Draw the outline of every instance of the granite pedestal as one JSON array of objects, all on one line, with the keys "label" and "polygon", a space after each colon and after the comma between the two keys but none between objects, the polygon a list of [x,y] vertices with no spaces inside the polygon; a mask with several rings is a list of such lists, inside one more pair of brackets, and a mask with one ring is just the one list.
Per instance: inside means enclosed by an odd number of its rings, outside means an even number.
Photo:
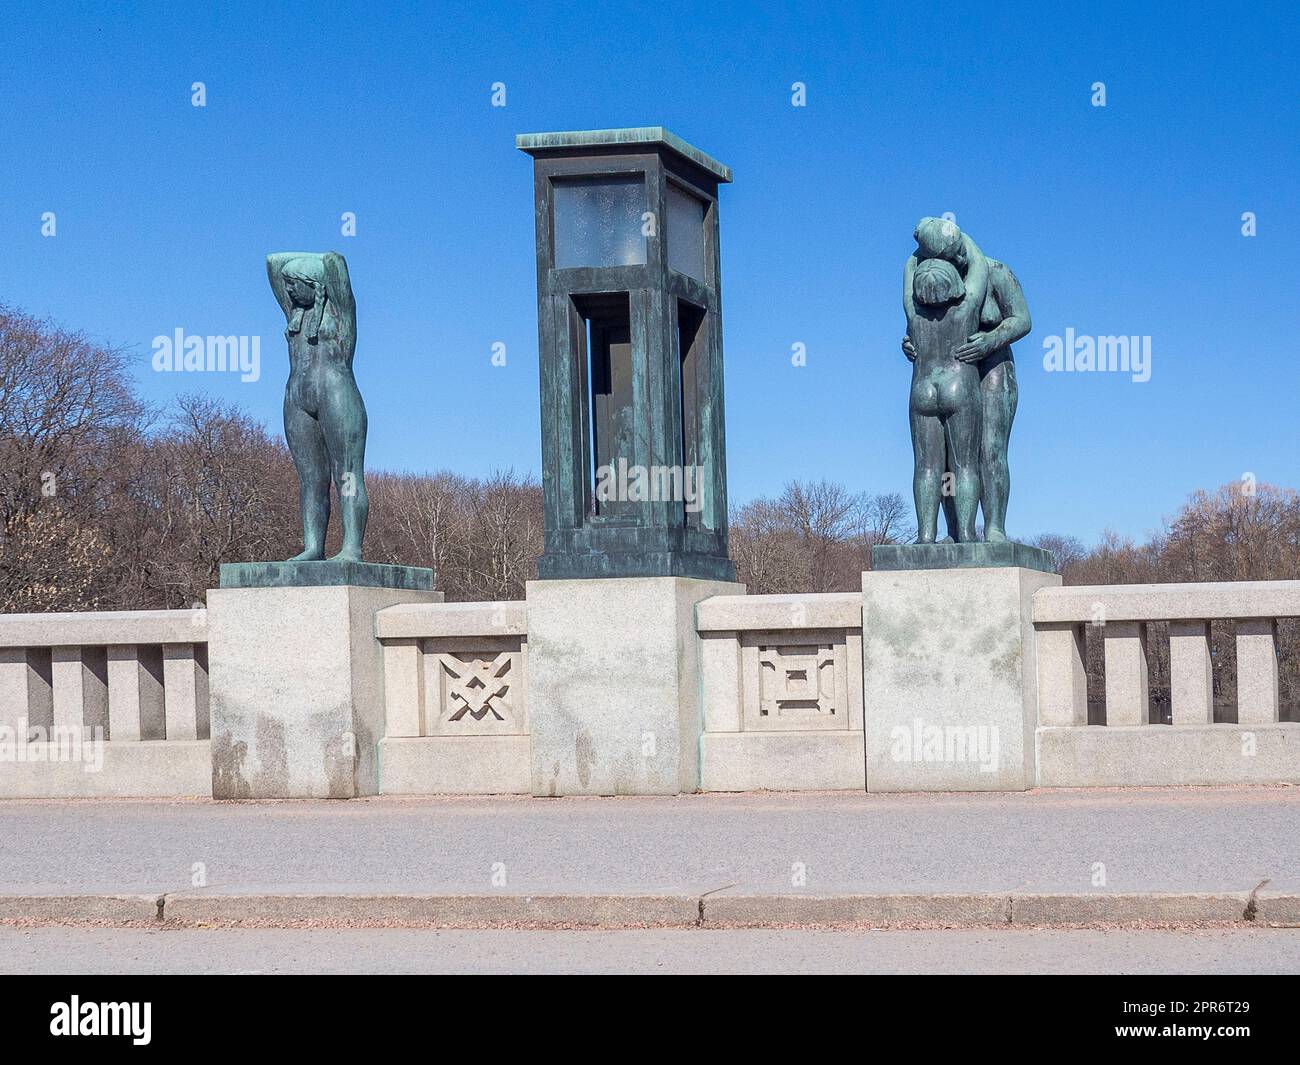
[{"label": "granite pedestal", "polygon": [[538,580],[527,585],[532,792],[539,796],[676,794],[698,790],[701,724],[699,647],[695,626],[695,605],[709,596],[743,594],[743,584],[678,577],[627,577],[604,579]]},{"label": "granite pedestal", "polygon": [[872,547],[872,570],[877,571],[901,571],[905,570],[1015,567],[1056,574],[1057,569],[1053,556],[1044,549],[1012,541],[982,542],[963,543],[909,544],[879,545]]},{"label": "granite pedestal", "polygon": [[863,574],[863,641],[866,774],[867,791],[1003,791],[1031,789],[1035,783],[1036,663],[1031,609],[1033,592],[1062,583],[1058,574],[1026,565],[979,565],[971,561],[978,553],[963,548],[1034,551],[1020,544],[907,545],[928,568],[898,568],[905,551],[873,547],[873,570]]},{"label": "granite pedestal", "polygon": [[441,601],[430,570],[368,563],[323,561],[300,563],[252,563],[221,566],[221,587],[208,593],[208,615],[213,797],[223,799],[322,797],[345,798],[378,792],[376,753],[384,728],[382,649],[375,635],[375,612],[398,603]]}]

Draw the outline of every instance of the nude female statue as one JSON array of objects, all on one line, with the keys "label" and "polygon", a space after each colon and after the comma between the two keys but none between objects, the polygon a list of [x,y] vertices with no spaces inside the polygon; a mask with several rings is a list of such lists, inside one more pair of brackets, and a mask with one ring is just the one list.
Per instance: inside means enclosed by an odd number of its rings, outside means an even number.
[{"label": "nude female statue", "polygon": [[982,421],[982,407],[979,372],[975,364],[955,358],[954,351],[977,326],[986,291],[981,287],[972,292],[953,264],[940,258],[929,258],[909,269],[908,336],[915,354],[909,408],[915,462],[914,491],[919,543],[934,543],[946,469],[953,473],[957,542],[974,542],[980,495],[979,459]]},{"label": "nude female statue", "polygon": [[[968,293],[979,283],[980,263],[987,274],[987,295],[980,314],[979,327],[956,348],[953,355],[960,361],[974,363],[979,367],[983,405],[983,425],[980,454],[981,496],[986,541],[1006,541],[1005,522],[1010,489],[1008,460],[1009,438],[1018,402],[1018,389],[1011,345],[1029,333],[1032,325],[1028,307],[1018,279],[1006,264],[986,258],[976,243],[949,220],[925,217],[913,233],[918,245],[905,270],[905,305],[911,274],[920,260],[936,257],[951,262],[966,279]],[[943,502],[949,534],[955,540],[957,523],[953,498],[945,496]],[[906,337],[902,347],[909,360],[917,355]]]},{"label": "nude female statue", "polygon": [[288,561],[311,561],[324,559],[324,546],[330,513],[330,485],[333,480],[342,507],[343,545],[335,560],[360,561],[368,511],[363,471],[367,424],[366,410],[352,371],[356,334],[355,302],[344,257],[335,252],[317,253],[290,252],[268,255],[267,267],[270,283],[287,321],[286,333],[290,364],[283,409],[285,435],[299,478],[304,550]]}]

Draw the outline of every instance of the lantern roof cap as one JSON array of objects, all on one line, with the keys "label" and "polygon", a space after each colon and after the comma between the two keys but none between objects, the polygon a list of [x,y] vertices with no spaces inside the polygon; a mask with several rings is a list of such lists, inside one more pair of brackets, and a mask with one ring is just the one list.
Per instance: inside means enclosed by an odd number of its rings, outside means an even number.
[{"label": "lantern roof cap", "polygon": [[516,136],[516,148],[535,157],[546,156],[556,151],[571,155],[575,150],[641,146],[664,147],[714,176],[720,182],[732,182],[732,169],[689,144],[662,126],[596,130],[520,134]]}]

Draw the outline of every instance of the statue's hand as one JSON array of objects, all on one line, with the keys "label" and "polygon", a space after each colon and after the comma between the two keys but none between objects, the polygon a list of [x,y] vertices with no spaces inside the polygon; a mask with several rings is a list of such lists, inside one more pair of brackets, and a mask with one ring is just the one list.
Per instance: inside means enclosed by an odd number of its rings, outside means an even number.
[{"label": "statue's hand", "polygon": [[981,361],[994,350],[992,335],[988,333],[977,332],[971,335],[967,342],[954,348],[951,355],[957,360],[964,363],[975,363]]},{"label": "statue's hand", "polygon": [[908,360],[914,362],[917,354],[914,346],[911,340],[910,336],[905,336],[902,341],[902,350]]}]

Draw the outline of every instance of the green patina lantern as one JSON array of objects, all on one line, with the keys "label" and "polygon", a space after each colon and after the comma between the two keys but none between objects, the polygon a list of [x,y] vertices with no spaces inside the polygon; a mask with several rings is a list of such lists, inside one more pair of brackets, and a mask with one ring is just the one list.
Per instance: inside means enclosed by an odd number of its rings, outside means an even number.
[{"label": "green patina lantern", "polygon": [[731,179],[731,170],[661,127],[519,135],[516,146],[534,158],[545,544],[538,571],[541,578],[678,576],[733,581],[736,575],[728,554],[717,189]]}]

